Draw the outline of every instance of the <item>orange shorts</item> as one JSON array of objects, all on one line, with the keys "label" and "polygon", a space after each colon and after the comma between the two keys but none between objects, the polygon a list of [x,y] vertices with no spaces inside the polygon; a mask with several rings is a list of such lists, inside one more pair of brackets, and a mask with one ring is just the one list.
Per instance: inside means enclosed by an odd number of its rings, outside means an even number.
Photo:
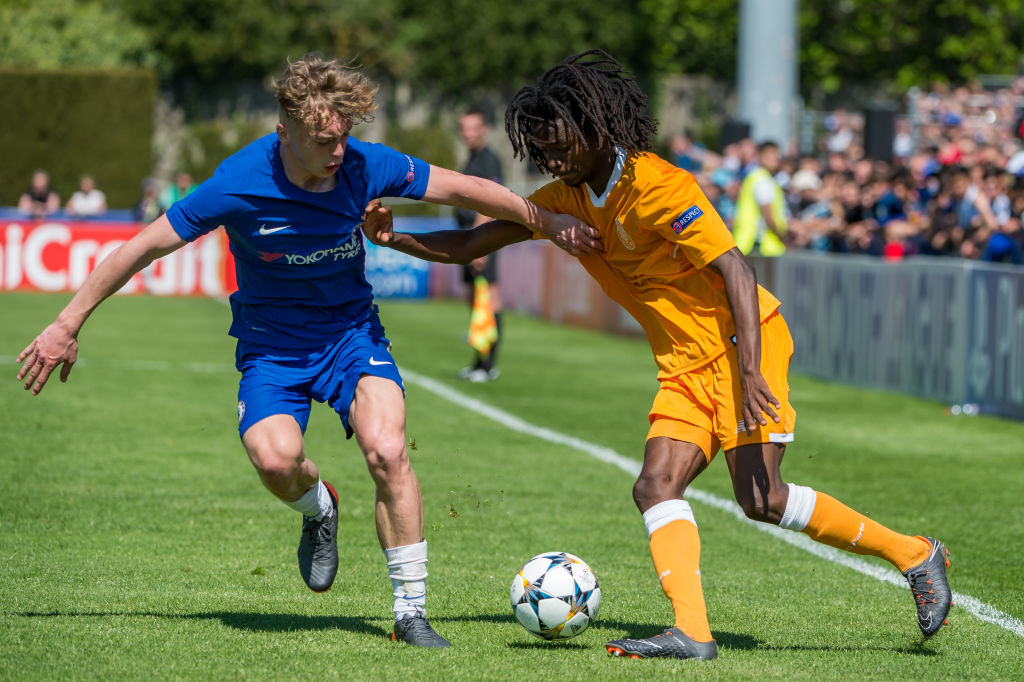
[{"label": "orange shorts", "polygon": [[662,379],[649,416],[651,424],[647,439],[662,436],[699,445],[709,462],[720,449],[729,450],[741,445],[764,443],[787,443],[793,441],[796,413],[789,402],[788,369],[793,350],[793,342],[786,323],[781,314],[775,311],[761,324],[761,371],[772,393],[782,406],[775,410],[781,421],[777,424],[766,414],[767,425],[754,424],[753,430],[747,430],[743,420],[736,347],[698,369],[676,376]]}]

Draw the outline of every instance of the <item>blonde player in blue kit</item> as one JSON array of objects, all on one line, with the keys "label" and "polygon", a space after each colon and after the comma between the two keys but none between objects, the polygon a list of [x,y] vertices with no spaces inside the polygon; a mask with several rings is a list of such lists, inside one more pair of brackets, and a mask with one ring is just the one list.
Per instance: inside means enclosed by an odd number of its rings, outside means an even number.
[{"label": "blonde player in blue kit", "polygon": [[37,395],[58,365],[65,382],[77,358],[77,335],[94,308],[150,263],[223,224],[236,265],[239,288],[231,297],[232,321],[229,333],[237,338],[236,365],[241,373],[238,408],[240,438],[265,487],[304,517],[298,556],[301,575],[314,592],[330,589],[337,571],[337,494],[305,453],[303,438],[312,399],[327,403],[337,411],[349,437],[355,435],[376,487],[376,531],[386,558],[394,596],[395,627],[391,638],[417,646],[444,647],[450,643],[434,631],[424,615],[427,555],[420,488],[406,451],[404,396],[400,374],[379,320],[366,274],[361,222],[366,205],[377,196],[398,196],[464,207],[481,213],[532,226],[575,254],[597,246],[582,223],[543,210],[496,183],[438,168],[389,148],[349,137],[353,124],[368,120],[376,106],[376,85],[339,61],[309,55],[290,63],[275,87],[281,116],[275,133],[257,140],[223,162],[213,176],[99,264],[58,317],[19,356],[19,379]]}]

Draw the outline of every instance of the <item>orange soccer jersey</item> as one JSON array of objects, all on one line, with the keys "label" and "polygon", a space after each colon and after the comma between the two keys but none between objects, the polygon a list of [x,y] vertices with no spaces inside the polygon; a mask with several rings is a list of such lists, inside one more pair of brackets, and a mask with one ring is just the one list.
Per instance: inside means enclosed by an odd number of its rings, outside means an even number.
[{"label": "orange soccer jersey", "polygon": [[[605,252],[579,258],[581,264],[596,279],[606,294],[625,308],[638,321],[647,334],[659,368],[659,379],[676,376],[706,364],[733,346],[734,323],[721,275],[704,266],[735,246],[733,237],[691,174],[650,153],[621,153],[604,195],[598,198],[587,184],[573,188],[560,181],[549,183],[529,197],[534,203],[554,212],[571,214],[600,230]],[[778,308],[779,302],[770,292],[758,286],[761,323]]]}]

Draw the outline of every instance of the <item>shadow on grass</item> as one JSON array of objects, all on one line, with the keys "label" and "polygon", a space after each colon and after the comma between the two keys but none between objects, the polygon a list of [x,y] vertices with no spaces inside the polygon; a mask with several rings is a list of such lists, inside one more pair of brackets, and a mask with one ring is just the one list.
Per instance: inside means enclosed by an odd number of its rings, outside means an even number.
[{"label": "shadow on grass", "polygon": [[55,611],[51,612],[25,612],[11,614],[31,618],[76,617],[147,617],[177,620],[218,620],[226,626],[235,629],[253,632],[273,632],[318,631],[335,629],[358,633],[384,636],[390,635],[390,631],[375,623],[385,619],[372,619],[356,616],[309,616],[293,614],[268,614],[237,612],[186,613],[182,614],[150,612],[88,612]]},{"label": "shadow on grass", "polygon": [[[217,612],[180,614],[151,612],[95,612],[53,611],[49,612],[14,612],[9,615],[33,618],[82,617],[147,617],[177,620],[218,620],[227,627],[250,632],[279,632],[341,630],[349,632],[383,636],[390,636],[390,623],[388,617],[370,618],[359,616],[309,616],[293,614],[268,614],[237,612]],[[766,644],[747,634],[721,631],[713,631],[720,648],[749,651],[838,652],[884,651],[898,654],[929,657],[939,655],[936,651],[925,647],[923,640],[907,645],[895,647],[859,645],[852,643],[812,646]],[[616,631],[613,637],[646,638],[663,632],[663,628],[623,621],[600,619],[590,629]],[[468,616],[431,616],[434,623],[450,622],[516,623],[512,615],[491,613]],[[507,642],[508,648],[526,650],[559,647],[574,649],[588,648],[583,643],[538,641],[532,642]]]},{"label": "shadow on grass", "polygon": [[[861,645],[849,642],[842,644],[814,646],[792,645],[781,646],[764,643],[750,635],[716,630],[712,633],[721,649],[727,649],[747,651],[805,651],[838,652],[883,651],[899,654],[918,656],[937,656],[938,652],[924,647],[924,640],[918,641],[910,645],[883,646]],[[664,628],[647,624],[599,618],[591,627],[590,631],[601,630],[609,630],[609,639],[628,638],[646,638],[662,633]],[[432,617],[431,621],[506,623],[516,623],[512,614],[479,614],[474,616]],[[578,647],[583,645],[560,642],[554,643],[537,641],[525,643],[509,643],[508,647],[524,649],[558,646]]]},{"label": "shadow on grass", "polygon": [[550,651],[556,649],[586,650],[592,648],[591,646],[576,642],[556,641],[546,641],[536,640],[538,641],[518,642],[507,642],[506,646],[511,649],[528,650],[537,650]]},{"label": "shadow on grass", "polygon": [[783,646],[769,645],[760,645],[754,648],[765,651],[819,652],[853,652],[876,651],[905,655],[929,657],[942,655],[938,652],[924,647],[924,640],[914,644],[905,646],[860,646],[848,644],[842,645],[826,645],[814,646],[792,645]]}]

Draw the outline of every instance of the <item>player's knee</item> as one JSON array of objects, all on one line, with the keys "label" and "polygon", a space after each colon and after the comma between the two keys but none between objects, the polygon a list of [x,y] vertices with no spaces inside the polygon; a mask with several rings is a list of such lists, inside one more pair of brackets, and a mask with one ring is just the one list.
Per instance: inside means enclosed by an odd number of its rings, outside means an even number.
[{"label": "player's knee", "polygon": [[248,445],[247,449],[250,459],[263,478],[287,479],[294,476],[298,471],[304,456],[301,440],[297,440],[285,437],[271,437]]},{"label": "player's knee", "polygon": [[409,468],[408,458],[403,434],[380,434],[369,443],[365,453],[367,465],[372,476],[377,482],[386,485],[398,477],[405,475]]},{"label": "player's knee", "polygon": [[661,501],[678,497],[681,493],[676,491],[679,485],[674,485],[670,476],[662,474],[646,474],[642,472],[635,482],[632,491],[635,504],[641,510],[645,510]]},{"label": "player's knee", "polygon": [[775,524],[779,523],[785,510],[780,496],[773,491],[762,491],[758,490],[747,494],[737,494],[737,501],[747,518],[756,521]]}]

